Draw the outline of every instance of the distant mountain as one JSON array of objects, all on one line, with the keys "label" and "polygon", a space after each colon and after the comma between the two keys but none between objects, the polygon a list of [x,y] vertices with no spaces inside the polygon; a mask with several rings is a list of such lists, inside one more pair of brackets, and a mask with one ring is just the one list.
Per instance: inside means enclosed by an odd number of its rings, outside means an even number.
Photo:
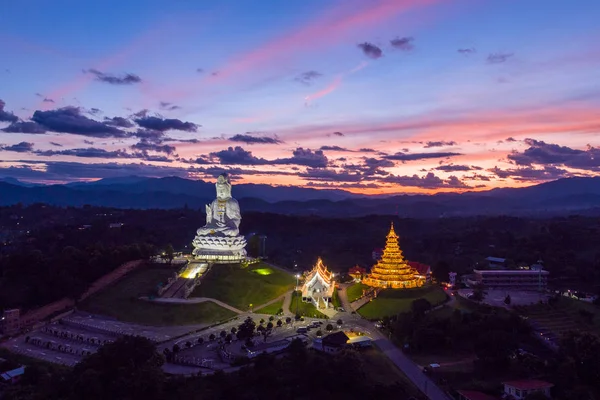
[{"label": "distant mountain", "polygon": [[[313,215],[337,217],[348,217],[378,214],[421,218],[482,215],[518,215],[539,216],[562,215],[571,213],[600,214],[600,178],[567,178],[524,188],[502,188],[484,192],[450,193],[431,195],[365,196],[357,195],[341,190],[321,190],[310,188],[271,186],[263,184],[237,184],[233,189],[243,211],[271,212],[294,215]],[[180,178],[159,178],[128,177],[87,183],[27,187],[17,182],[0,181],[0,205],[45,203],[62,206],[82,206],[86,204],[119,208],[164,209],[181,207],[200,208],[215,198],[214,184],[201,181],[193,181]]]}]

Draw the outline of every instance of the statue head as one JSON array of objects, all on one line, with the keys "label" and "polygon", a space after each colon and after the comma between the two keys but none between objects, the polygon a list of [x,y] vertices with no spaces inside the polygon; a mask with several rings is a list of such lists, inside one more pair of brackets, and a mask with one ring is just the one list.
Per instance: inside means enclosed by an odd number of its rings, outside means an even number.
[{"label": "statue head", "polygon": [[217,199],[222,200],[226,200],[231,198],[231,185],[230,180],[228,174],[224,173],[219,176],[217,180],[216,185]]}]

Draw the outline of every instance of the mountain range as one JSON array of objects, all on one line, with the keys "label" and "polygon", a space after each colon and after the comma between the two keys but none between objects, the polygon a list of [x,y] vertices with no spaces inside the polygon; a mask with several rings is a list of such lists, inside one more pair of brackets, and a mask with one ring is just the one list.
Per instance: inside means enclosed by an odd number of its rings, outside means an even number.
[{"label": "mountain range", "polygon": [[[561,179],[524,188],[500,188],[482,192],[442,193],[431,195],[412,195],[370,196],[355,194],[342,190],[318,189],[287,186],[272,186],[264,184],[235,184],[232,195],[239,200],[242,211],[272,212],[281,214],[350,217],[376,214],[423,218],[480,215],[523,215],[540,216],[574,214],[600,214],[600,177],[576,177]],[[161,178],[132,177],[104,179],[93,182],[80,182],[61,185],[37,185],[21,182],[14,179],[0,179],[0,205],[43,203],[61,206],[78,206],[89,205],[122,208],[138,208],[143,209],[162,208],[167,209],[184,207],[199,208],[216,198],[214,183],[173,177]]]}]

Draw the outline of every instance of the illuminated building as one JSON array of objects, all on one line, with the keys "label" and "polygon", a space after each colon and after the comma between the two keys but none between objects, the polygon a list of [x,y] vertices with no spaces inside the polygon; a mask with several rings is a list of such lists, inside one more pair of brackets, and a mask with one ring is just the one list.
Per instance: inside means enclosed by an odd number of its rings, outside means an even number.
[{"label": "illuminated building", "polygon": [[408,264],[403,255],[398,243],[398,235],[396,234],[392,223],[390,230],[387,236],[387,242],[381,258],[373,267],[370,274],[362,282],[369,286],[383,288],[412,288],[422,286],[425,280],[419,278],[417,270]]},{"label": "illuminated building", "polygon": [[327,308],[332,300],[333,292],[335,289],[334,274],[327,269],[319,257],[313,269],[306,275],[305,281],[302,287],[302,299],[306,302],[312,302],[318,309]]},{"label": "illuminated building", "polygon": [[362,268],[357,265],[350,269],[348,273],[356,282],[360,282],[360,281],[367,273],[366,269]]}]

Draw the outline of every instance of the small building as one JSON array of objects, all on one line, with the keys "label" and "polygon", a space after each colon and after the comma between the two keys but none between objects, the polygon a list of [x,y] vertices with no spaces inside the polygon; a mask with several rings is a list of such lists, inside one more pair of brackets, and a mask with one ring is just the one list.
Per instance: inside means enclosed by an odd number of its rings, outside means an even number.
[{"label": "small building", "polygon": [[477,391],[465,390],[459,390],[458,392],[457,390],[458,396],[458,400],[499,400],[499,397],[492,396],[482,392]]},{"label": "small building", "polygon": [[328,270],[319,257],[313,269],[306,275],[305,281],[302,287],[302,300],[305,302],[312,302],[317,309],[324,309],[328,308],[331,302],[335,288],[334,274]]},{"label": "small building", "polygon": [[10,336],[19,333],[21,327],[20,310],[18,309],[9,309],[4,311],[2,317],[0,321],[0,330],[4,336],[5,335]]},{"label": "small building", "polygon": [[505,258],[491,257],[491,256],[484,259],[489,262],[488,263],[488,267],[491,269],[504,269],[506,266],[506,260]]},{"label": "small building", "polygon": [[431,267],[428,265],[419,262],[413,261],[408,261],[408,265],[415,269],[417,273],[416,274],[417,278],[425,281],[426,282],[430,282],[431,280]]},{"label": "small building", "polygon": [[383,255],[383,249],[381,248],[377,248],[372,251],[372,259],[375,261],[379,261]]},{"label": "small building", "polygon": [[315,346],[313,346],[315,349],[323,351],[326,353],[334,354],[337,353],[347,346],[347,343],[349,340],[348,336],[342,331],[339,331],[328,335],[322,338],[319,343],[315,342]]},{"label": "small building", "polygon": [[22,366],[20,367],[9,371],[3,372],[0,375],[1,380],[2,378],[2,383],[13,383],[17,382],[24,373],[25,372],[25,368],[26,367]]},{"label": "small building", "polygon": [[263,353],[269,354],[276,353],[283,351],[288,348],[295,339],[299,339],[305,344],[309,341],[306,335],[301,334],[299,335],[293,335],[280,340],[268,343],[262,343],[255,346],[247,349],[247,354],[248,358],[254,358]]},{"label": "small building", "polygon": [[546,291],[549,272],[545,270],[478,270],[476,269],[473,276],[467,282],[469,286],[478,285],[482,285],[487,288],[522,290],[539,290]]},{"label": "small building", "polygon": [[357,265],[349,269],[348,273],[355,281],[359,282],[363,277],[367,275],[367,270],[364,268],[360,267]]},{"label": "small building", "polygon": [[539,380],[518,380],[516,381],[509,381],[503,383],[504,387],[504,394],[507,396],[512,396],[514,399],[519,400],[525,399],[528,394],[540,392],[544,394],[547,398],[551,398],[550,390],[554,385],[548,382]]}]

